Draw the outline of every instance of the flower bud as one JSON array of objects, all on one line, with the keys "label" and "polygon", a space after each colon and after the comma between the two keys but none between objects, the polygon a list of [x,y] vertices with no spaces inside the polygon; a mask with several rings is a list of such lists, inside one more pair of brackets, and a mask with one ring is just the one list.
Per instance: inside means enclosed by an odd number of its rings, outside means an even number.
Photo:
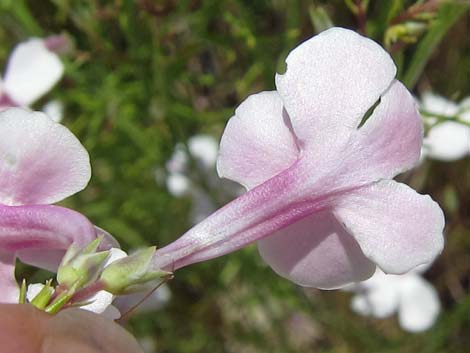
[{"label": "flower bud", "polygon": [[394,25],[388,28],[385,34],[385,43],[387,47],[398,41],[401,41],[407,43],[412,43],[416,41],[421,34],[425,32],[428,27],[428,24],[422,22],[412,21],[407,21],[407,22]]},{"label": "flower bud", "polygon": [[150,266],[151,260],[157,247],[150,247],[138,251],[124,258],[118,260],[112,263],[105,268],[102,273],[100,279],[105,284],[105,290],[116,295],[129,293],[139,289],[140,285],[152,280],[166,277],[171,273],[159,269],[155,270],[151,269]]},{"label": "flower bud", "polygon": [[70,287],[75,284],[79,289],[89,284],[97,279],[109,255],[109,251],[96,252],[101,239],[97,238],[89,244],[83,248],[79,249],[73,245],[69,247],[58,269],[57,276],[58,283]]}]

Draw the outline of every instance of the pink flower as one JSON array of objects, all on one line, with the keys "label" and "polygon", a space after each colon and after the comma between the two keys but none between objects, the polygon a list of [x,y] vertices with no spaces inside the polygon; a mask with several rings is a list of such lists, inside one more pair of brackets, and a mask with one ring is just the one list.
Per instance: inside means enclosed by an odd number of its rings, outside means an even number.
[{"label": "pink flower", "polygon": [[44,39],[33,38],[16,46],[9,58],[0,87],[0,109],[13,106],[28,106],[45,94],[57,83],[62,76],[63,72],[63,65],[55,52],[68,43],[64,36],[52,36]]},{"label": "pink flower", "polygon": [[72,133],[63,126],[51,120],[43,113],[35,113],[19,108],[11,108],[0,112],[0,286],[1,290],[0,302],[18,302],[18,290],[14,275],[15,258],[19,257],[24,262],[54,271],[57,267],[67,248],[73,243],[82,247],[101,234],[107,236],[102,243],[103,247],[109,247],[114,244],[112,238],[102,231],[93,226],[87,218],[75,211],[62,207],[50,205],[63,199],[83,189],[90,179],[91,171],[88,153]]},{"label": "pink flower", "polygon": [[[421,264],[430,262],[442,251],[444,218],[441,209],[429,196],[420,195],[407,186],[389,179],[413,166],[418,160],[422,143],[423,127],[412,96],[400,82],[394,79],[396,68],[390,56],[375,42],[346,29],[332,28],[305,42],[292,51],[287,58],[287,72],[276,76],[276,90],[252,95],[240,105],[228,123],[222,138],[218,162],[218,174],[243,184],[249,191],[213,214],[190,230],[177,240],[156,252],[154,265],[166,269],[174,269],[223,255],[256,241],[263,259],[279,274],[300,285],[330,289],[366,279],[373,274],[377,265],[386,273],[401,274]],[[369,119],[361,127],[361,122],[366,113],[379,100]]]}]

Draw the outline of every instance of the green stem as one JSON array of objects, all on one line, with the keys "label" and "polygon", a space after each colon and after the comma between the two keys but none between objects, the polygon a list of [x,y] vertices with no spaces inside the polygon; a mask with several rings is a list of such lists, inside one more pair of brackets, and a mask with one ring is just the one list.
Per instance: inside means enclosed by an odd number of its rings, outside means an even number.
[{"label": "green stem", "polygon": [[470,127],[470,122],[463,120],[458,116],[451,116],[441,115],[430,112],[424,111],[425,110],[420,110],[421,115],[425,117],[434,118],[437,120],[435,124],[434,122],[431,126],[434,126],[444,122],[450,121],[454,122]]},{"label": "green stem", "polygon": [[27,280],[23,279],[20,287],[19,300],[19,304],[25,304],[26,302],[26,298],[27,290],[26,281]]}]

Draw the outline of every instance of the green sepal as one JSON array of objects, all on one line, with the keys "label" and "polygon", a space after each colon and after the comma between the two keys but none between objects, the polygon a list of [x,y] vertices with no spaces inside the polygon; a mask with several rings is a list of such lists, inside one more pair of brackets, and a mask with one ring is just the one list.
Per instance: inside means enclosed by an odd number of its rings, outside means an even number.
[{"label": "green sepal", "polygon": [[82,248],[77,247],[75,244],[70,245],[66,252],[61,261],[60,267],[71,263],[75,258],[81,254],[90,254],[96,252],[97,249],[101,242],[102,238],[103,237],[98,237]]},{"label": "green sepal", "polygon": [[52,280],[47,280],[44,286],[38,294],[32,299],[31,304],[37,308],[41,310],[43,310],[48,304],[54,292],[54,288],[51,286]]},{"label": "green sepal", "polygon": [[54,299],[52,303],[45,307],[44,311],[50,314],[54,314],[56,313],[66,305],[72,298],[78,288],[78,282],[76,282],[68,289],[61,293]]}]

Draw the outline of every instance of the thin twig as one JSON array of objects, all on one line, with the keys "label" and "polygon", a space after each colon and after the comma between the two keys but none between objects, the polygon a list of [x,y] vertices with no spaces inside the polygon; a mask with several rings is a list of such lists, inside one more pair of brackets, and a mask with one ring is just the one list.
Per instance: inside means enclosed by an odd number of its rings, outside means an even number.
[{"label": "thin twig", "polygon": [[366,24],[366,9],[364,8],[361,0],[356,0],[357,14],[356,16],[358,28],[359,32],[364,35],[367,35]]},{"label": "thin twig", "polygon": [[116,322],[121,323],[125,321],[126,317],[130,315],[139,306],[153,294],[156,290],[169,281],[175,277],[172,275],[166,278],[159,283],[153,288],[139,301],[123,314],[121,316]]},{"label": "thin twig", "polygon": [[424,3],[412,5],[407,10],[403,12],[399,15],[392,19],[390,23],[393,25],[396,24],[401,23],[407,20],[414,19],[416,15],[426,12],[436,12],[440,5],[438,0],[429,0]]}]

